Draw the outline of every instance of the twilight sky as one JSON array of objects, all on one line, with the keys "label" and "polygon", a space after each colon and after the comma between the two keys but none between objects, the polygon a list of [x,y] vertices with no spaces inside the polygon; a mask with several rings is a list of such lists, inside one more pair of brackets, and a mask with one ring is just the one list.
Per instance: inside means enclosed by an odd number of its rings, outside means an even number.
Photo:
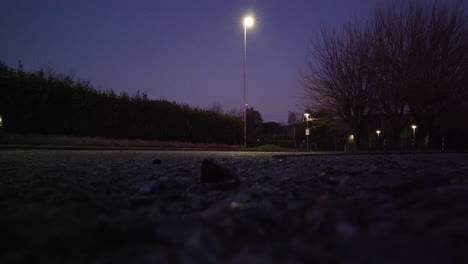
[{"label": "twilight sky", "polygon": [[256,17],[256,25],[247,32],[247,58],[248,68],[247,91],[247,103],[260,111],[265,121],[286,121],[288,110],[302,112],[304,108],[300,99],[301,92],[298,77],[306,56],[309,42],[319,34],[321,25],[339,25],[355,14],[362,16],[368,16],[375,6],[383,4],[389,0],[149,0],[145,1],[111,0],[102,1],[90,0],[11,0],[2,2],[0,10],[0,59],[16,68],[18,59],[22,61],[26,70],[35,70],[48,64],[58,73],[75,73],[79,79],[88,79],[98,89],[113,89],[117,92],[126,91],[132,95],[138,90],[145,92],[153,99],[164,97],[168,100],[206,108],[218,100],[225,109],[242,108],[243,48],[243,15],[249,13]]}]

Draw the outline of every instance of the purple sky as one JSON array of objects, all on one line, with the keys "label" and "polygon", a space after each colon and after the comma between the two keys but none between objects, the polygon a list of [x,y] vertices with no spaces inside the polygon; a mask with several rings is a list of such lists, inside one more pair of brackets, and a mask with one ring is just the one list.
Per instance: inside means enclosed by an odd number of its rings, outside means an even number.
[{"label": "purple sky", "polygon": [[288,110],[302,112],[304,108],[300,99],[301,91],[298,79],[299,73],[303,66],[309,42],[319,34],[321,25],[339,25],[355,14],[362,16],[368,16],[374,7],[388,1],[381,0],[181,0],[116,1],[75,0],[11,0],[2,2],[0,10],[0,59],[15,68],[18,60],[22,61],[26,70],[36,70],[42,66],[49,65],[58,73],[75,73],[79,79],[88,79],[98,89],[113,89],[117,92],[126,91],[132,95],[138,90],[145,92],[153,99],[164,97],[168,100],[205,108],[218,100],[225,109],[242,108],[242,63],[243,35],[242,16],[247,13],[255,14],[256,22],[254,28],[248,30],[248,56],[247,103],[260,111],[265,121],[286,121]]}]

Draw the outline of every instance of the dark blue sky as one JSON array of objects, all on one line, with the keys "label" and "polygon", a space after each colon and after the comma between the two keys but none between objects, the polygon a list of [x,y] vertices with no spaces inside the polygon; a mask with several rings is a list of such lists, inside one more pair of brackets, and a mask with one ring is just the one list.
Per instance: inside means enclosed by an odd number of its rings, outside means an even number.
[{"label": "dark blue sky", "polygon": [[362,16],[368,16],[375,6],[388,2],[384,0],[227,0],[192,0],[110,1],[82,0],[78,1],[52,0],[15,0],[2,2],[0,10],[0,59],[5,61],[8,65],[16,67],[18,59],[22,61],[26,70],[35,70],[47,64],[60,73],[75,73],[79,79],[89,79],[97,89],[113,89],[117,92],[126,91],[132,95],[138,90],[145,92],[153,99],[164,97],[171,101],[207,108],[217,100],[227,109],[242,107],[242,61],[243,35],[242,16],[247,13],[255,14],[256,22],[254,28],[248,30],[248,104],[259,110],[265,121],[286,121],[288,110],[302,112],[304,107],[299,99],[301,92],[298,76],[304,62],[310,40],[319,34],[321,25],[339,25],[355,14]]}]

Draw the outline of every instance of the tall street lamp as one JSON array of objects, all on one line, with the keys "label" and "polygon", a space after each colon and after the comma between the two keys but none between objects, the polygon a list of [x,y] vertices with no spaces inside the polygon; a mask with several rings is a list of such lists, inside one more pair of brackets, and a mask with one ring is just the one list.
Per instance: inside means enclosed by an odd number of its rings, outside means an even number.
[{"label": "tall street lamp", "polygon": [[417,126],[413,124],[411,127],[413,130],[413,147],[415,147],[415,131],[417,127]]},{"label": "tall street lamp", "polygon": [[244,112],[244,146],[246,149],[247,145],[247,115],[246,88],[246,69],[247,43],[247,29],[248,27],[252,27],[254,23],[254,19],[251,15],[244,17],[243,23],[244,25],[244,61],[243,65],[244,70],[243,79],[243,92]]}]

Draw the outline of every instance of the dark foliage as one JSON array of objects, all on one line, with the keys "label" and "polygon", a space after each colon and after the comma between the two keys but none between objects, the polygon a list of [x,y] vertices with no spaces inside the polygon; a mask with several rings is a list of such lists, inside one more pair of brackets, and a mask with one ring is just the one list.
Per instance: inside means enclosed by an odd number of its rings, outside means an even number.
[{"label": "dark foliage", "polygon": [[158,100],[150,100],[146,94],[137,93],[130,97],[126,92],[116,96],[115,91],[97,91],[88,81],[77,81],[71,76],[64,76],[55,74],[49,69],[47,73],[42,69],[33,73],[24,72],[21,62],[16,70],[0,61],[0,112],[4,120],[4,129],[9,132],[24,133],[53,134],[81,136],[99,136],[115,138],[150,139],[204,143],[242,144],[242,119],[211,111],[170,102],[164,99]]},{"label": "dark foliage", "polygon": [[263,125],[262,132],[265,138],[268,137],[270,137],[267,139],[271,139],[275,137],[275,136],[282,135],[284,131],[284,128],[279,123],[273,122],[265,122],[267,123],[263,123]]},{"label": "dark foliage", "polygon": [[[355,19],[339,28],[324,29],[321,37],[313,42],[313,48],[307,62],[302,80],[306,95],[316,107],[325,109],[346,123],[354,136],[353,149],[364,148],[372,148],[372,141],[377,148],[389,148],[395,150],[407,148],[442,149],[448,147],[452,149],[468,147],[466,136],[468,85],[468,17],[461,5],[450,8],[446,3],[416,1],[394,1],[376,9],[373,16],[367,19],[359,20]],[[413,124],[418,126],[415,133],[410,129]],[[381,133],[382,143],[376,133],[377,128]]]},{"label": "dark foliage", "polygon": [[247,146],[252,147],[250,146],[255,146],[260,144],[262,138],[263,120],[261,115],[258,111],[253,108],[248,108],[246,113],[247,117]]}]

